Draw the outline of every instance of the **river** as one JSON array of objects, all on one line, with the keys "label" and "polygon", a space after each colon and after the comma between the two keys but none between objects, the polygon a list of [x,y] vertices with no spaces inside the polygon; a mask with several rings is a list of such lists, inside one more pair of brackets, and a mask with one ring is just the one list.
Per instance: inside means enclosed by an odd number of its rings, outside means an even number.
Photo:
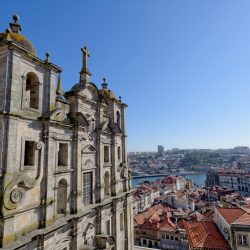
[{"label": "river", "polygon": [[[207,174],[188,174],[184,175],[181,176],[183,176],[188,179],[194,180],[192,181],[199,186],[203,186],[205,185],[206,175]],[[145,177],[132,179],[132,186],[134,187],[139,184],[145,181],[149,181],[152,182],[158,179],[162,179],[165,177],[161,177],[157,176],[155,177]]]}]

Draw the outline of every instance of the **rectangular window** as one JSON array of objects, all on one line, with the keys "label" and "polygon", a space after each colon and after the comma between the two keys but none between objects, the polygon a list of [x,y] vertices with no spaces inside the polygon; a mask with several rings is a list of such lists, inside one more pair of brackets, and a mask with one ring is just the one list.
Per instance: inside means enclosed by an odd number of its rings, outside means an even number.
[{"label": "rectangular window", "polygon": [[86,206],[92,204],[92,173],[90,172],[86,173],[84,173],[83,176],[83,204]]},{"label": "rectangular window", "polygon": [[58,159],[58,166],[68,166],[68,144],[66,143],[59,143]]},{"label": "rectangular window", "polygon": [[246,245],[248,245],[247,236],[248,235],[239,235],[238,238],[238,245],[248,246]]},{"label": "rectangular window", "polygon": [[120,213],[120,231],[123,231],[124,227],[124,217],[123,213]]},{"label": "rectangular window", "polygon": [[107,235],[111,235],[111,224],[109,219],[107,222],[106,220],[106,231]]},{"label": "rectangular window", "polygon": [[120,146],[118,146],[117,151],[118,156],[118,160],[122,159],[121,158],[121,150]]},{"label": "rectangular window", "polygon": [[24,166],[34,166],[35,162],[35,142],[33,141],[25,141],[24,159]]},{"label": "rectangular window", "polygon": [[109,162],[109,146],[104,146],[104,162],[107,162],[105,163]]}]

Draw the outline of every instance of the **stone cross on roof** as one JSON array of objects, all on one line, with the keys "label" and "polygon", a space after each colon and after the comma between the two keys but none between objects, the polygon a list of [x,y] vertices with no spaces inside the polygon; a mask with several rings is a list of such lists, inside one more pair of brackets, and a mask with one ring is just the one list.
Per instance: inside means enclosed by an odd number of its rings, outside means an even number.
[{"label": "stone cross on roof", "polygon": [[82,69],[80,73],[80,82],[84,82],[85,83],[90,80],[91,73],[90,72],[88,69],[88,57],[90,57],[89,51],[88,50],[86,46],[83,48],[81,48],[81,50],[83,54],[83,56]]}]

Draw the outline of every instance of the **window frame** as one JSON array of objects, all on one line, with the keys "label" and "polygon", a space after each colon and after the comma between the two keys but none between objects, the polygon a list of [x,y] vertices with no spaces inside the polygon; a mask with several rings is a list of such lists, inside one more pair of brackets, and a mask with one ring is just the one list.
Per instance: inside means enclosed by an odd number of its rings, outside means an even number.
[{"label": "window frame", "polygon": [[[93,171],[89,171],[87,172],[83,172],[82,175],[83,195],[83,204],[84,206],[88,206],[92,204],[93,204]],[[85,182],[85,176],[87,176],[87,174],[89,178],[88,182]],[[87,193],[87,189],[88,191],[90,193]],[[87,185],[84,184],[87,183]]]}]

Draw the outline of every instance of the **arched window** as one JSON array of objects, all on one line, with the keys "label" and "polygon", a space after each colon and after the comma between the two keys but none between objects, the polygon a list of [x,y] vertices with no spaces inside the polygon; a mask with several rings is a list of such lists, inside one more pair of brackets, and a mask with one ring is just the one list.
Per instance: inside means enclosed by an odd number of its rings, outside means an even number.
[{"label": "arched window", "polygon": [[108,171],[106,171],[104,177],[104,191],[105,195],[109,195],[110,193],[110,176]]},{"label": "arched window", "polygon": [[65,179],[61,179],[58,184],[57,195],[57,212],[58,214],[62,213],[66,213],[67,205],[67,181]]},{"label": "arched window", "polygon": [[120,231],[123,231],[124,227],[124,214],[123,213],[124,212],[120,213]]},{"label": "arched window", "polygon": [[120,113],[118,110],[116,113],[116,122],[119,127],[120,127],[121,123],[121,120]]},{"label": "arched window", "polygon": [[29,96],[27,100],[29,102],[28,106],[31,108],[38,109],[39,107],[39,80],[37,76],[33,73],[28,73],[26,77],[26,91],[28,96]]}]

